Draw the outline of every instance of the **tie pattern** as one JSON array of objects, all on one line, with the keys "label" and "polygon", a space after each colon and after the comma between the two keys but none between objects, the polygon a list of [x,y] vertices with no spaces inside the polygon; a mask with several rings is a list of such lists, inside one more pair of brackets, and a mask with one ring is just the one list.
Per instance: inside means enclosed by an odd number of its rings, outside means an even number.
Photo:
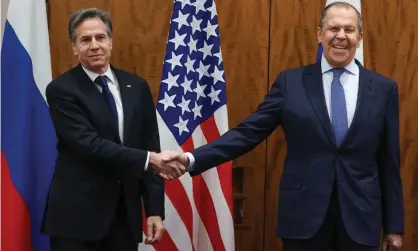
[{"label": "tie pattern", "polygon": [[107,77],[105,76],[99,76],[93,81],[102,87],[102,95],[109,107],[111,111],[114,122],[117,132],[119,131],[118,128],[118,117],[116,105],[114,98],[111,92],[107,83]]},{"label": "tie pattern", "polygon": [[333,80],[331,86],[331,105],[332,121],[332,125],[337,146],[340,146],[348,130],[347,112],[345,95],[343,87],[340,81],[341,76],[346,69],[340,68],[336,69],[332,69],[333,75]]}]

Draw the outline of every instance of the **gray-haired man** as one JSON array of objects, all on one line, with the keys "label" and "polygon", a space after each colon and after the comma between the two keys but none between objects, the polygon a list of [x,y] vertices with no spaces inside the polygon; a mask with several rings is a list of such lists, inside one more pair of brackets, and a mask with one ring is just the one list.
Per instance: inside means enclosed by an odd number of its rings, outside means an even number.
[{"label": "gray-haired man", "polygon": [[[146,81],[138,76],[115,68],[109,64],[112,47],[112,27],[110,18],[106,12],[96,9],[81,9],[72,15],[69,22],[69,33],[74,53],[80,64],[66,72],[50,83],[47,88],[46,95],[58,139],[57,148],[59,152],[46,206],[42,231],[50,235],[51,251],[75,250],[79,251],[110,250],[136,251],[138,243],[142,241],[142,199],[144,204],[148,227],[146,243],[152,243],[160,239],[164,231],[164,182],[153,171],[161,172],[168,167],[155,152],[160,151],[156,114],[150,90]],[[180,166],[173,168],[174,172],[183,172],[184,168]]]}]

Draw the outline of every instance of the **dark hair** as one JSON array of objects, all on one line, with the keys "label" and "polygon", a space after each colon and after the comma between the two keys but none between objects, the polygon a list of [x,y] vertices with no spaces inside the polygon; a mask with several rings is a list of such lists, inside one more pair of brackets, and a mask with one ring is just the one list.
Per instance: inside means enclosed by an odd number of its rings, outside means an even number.
[{"label": "dark hair", "polygon": [[362,16],[360,12],[352,5],[346,2],[333,2],[325,7],[321,14],[320,22],[319,27],[322,28],[323,28],[325,22],[325,18],[328,10],[333,7],[335,6],[340,7],[344,7],[353,9],[356,13],[358,20],[358,29],[360,33],[363,31],[362,18]]},{"label": "dark hair", "polygon": [[78,26],[87,19],[95,18],[99,18],[103,21],[106,26],[107,32],[109,37],[111,38],[112,36],[112,26],[110,17],[108,13],[102,10],[95,8],[88,8],[86,9],[80,9],[73,13],[71,16],[69,20],[68,29],[69,33],[69,37],[72,42],[76,42],[76,33],[75,31]]}]

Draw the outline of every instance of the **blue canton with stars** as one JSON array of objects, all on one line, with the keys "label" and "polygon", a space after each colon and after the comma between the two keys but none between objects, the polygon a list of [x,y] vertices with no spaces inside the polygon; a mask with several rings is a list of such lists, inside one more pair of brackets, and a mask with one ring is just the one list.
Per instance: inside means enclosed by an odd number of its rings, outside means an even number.
[{"label": "blue canton with stars", "polygon": [[180,145],[189,138],[197,126],[208,118],[219,108],[226,104],[226,91],[223,64],[221,53],[217,12],[214,0],[175,0],[171,19],[169,35],[163,67],[162,77],[157,105],[157,110]]}]

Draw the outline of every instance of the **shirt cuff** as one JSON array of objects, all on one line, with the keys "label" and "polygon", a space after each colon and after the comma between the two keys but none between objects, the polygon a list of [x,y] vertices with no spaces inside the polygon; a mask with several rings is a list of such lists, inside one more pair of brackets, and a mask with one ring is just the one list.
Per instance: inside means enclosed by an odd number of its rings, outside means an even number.
[{"label": "shirt cuff", "polygon": [[185,153],[189,160],[189,167],[188,165],[187,170],[191,170],[193,167],[195,162],[195,158],[194,157],[190,152],[187,152]]},{"label": "shirt cuff", "polygon": [[148,152],[147,152],[147,158],[145,164],[144,170],[146,171],[148,168],[149,161],[149,157],[150,153]]}]

